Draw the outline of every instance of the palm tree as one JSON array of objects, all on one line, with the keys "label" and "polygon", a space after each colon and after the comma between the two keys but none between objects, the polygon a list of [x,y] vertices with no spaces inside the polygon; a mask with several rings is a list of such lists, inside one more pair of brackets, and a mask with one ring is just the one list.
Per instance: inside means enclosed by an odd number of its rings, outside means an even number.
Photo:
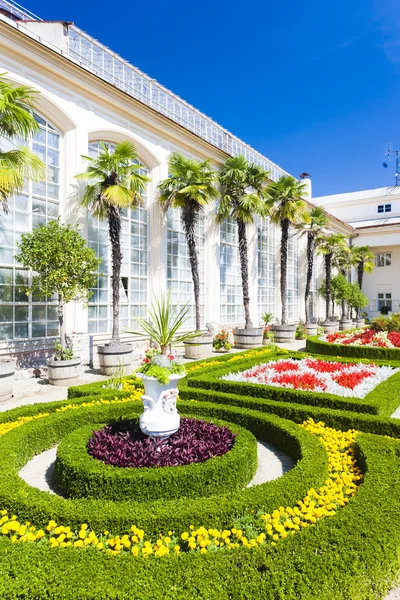
[{"label": "palm tree", "polygon": [[304,230],[304,223],[297,224],[296,229],[302,229],[303,231],[302,235],[307,234],[307,269],[305,293],[305,317],[306,323],[309,323],[309,298],[313,273],[315,252],[319,237],[322,235],[328,224],[329,220],[323,208],[317,206],[312,209],[310,213],[310,221]]},{"label": "palm tree", "polygon": [[217,213],[217,222],[221,223],[229,217],[233,218],[237,225],[238,237],[238,245],[240,261],[243,296],[243,302],[245,317],[245,330],[253,327],[250,315],[249,305],[250,301],[249,290],[248,259],[247,224],[253,222],[255,215],[266,216],[266,209],[264,201],[266,194],[265,190],[268,182],[268,172],[255,164],[251,164],[242,156],[228,158],[219,173],[218,177],[221,188],[221,199]]},{"label": "palm tree", "polygon": [[194,290],[196,330],[200,332],[200,285],[198,255],[196,245],[196,226],[205,207],[209,201],[218,197],[218,192],[215,186],[216,174],[212,171],[209,161],[202,162],[186,158],[178,152],[173,152],[169,160],[169,177],[158,185],[161,192],[159,199],[163,210],[167,212],[169,208],[176,208],[180,210],[181,222],[185,232],[189,255]]},{"label": "palm tree", "polygon": [[82,205],[90,210],[93,216],[103,220],[107,219],[112,253],[112,289],[113,311],[113,326],[110,346],[120,345],[119,319],[120,277],[122,257],[121,246],[121,208],[137,208],[142,201],[141,197],[149,178],[138,171],[144,167],[139,163],[136,149],[133,143],[129,141],[122,141],[116,145],[114,151],[104,143],[100,143],[100,152],[98,157],[94,158],[83,156],[81,157],[88,162],[87,172],[76,175],[77,179],[87,181],[82,200]]},{"label": "palm tree", "polygon": [[8,199],[12,194],[21,192],[26,180],[39,181],[45,179],[46,173],[44,163],[26,146],[17,147],[16,143],[17,139],[26,141],[38,132],[39,127],[32,113],[35,94],[33,90],[26,86],[14,87],[0,75],[0,206],[6,213],[8,209]]},{"label": "palm tree", "polygon": [[371,273],[375,267],[375,254],[370,250],[369,246],[365,245],[366,246],[354,246],[353,249],[356,259],[355,263],[357,268],[357,282],[361,291],[362,289],[363,279],[364,273]]},{"label": "palm tree", "polygon": [[282,314],[281,321],[282,325],[287,324],[287,272],[288,250],[289,230],[290,226],[303,226],[310,221],[310,216],[303,198],[306,193],[306,186],[291,176],[283,176],[276,182],[271,183],[268,189],[268,193],[269,197],[266,202],[267,209],[270,216],[271,222],[279,225],[281,229],[280,262],[281,268],[280,283]]},{"label": "palm tree", "polygon": [[338,233],[334,234],[330,233],[325,235],[321,235],[318,241],[318,253],[324,255],[325,267],[325,303],[326,307],[325,312],[325,319],[327,323],[329,320],[329,313],[331,294],[332,266],[334,254],[346,247],[346,236]]}]

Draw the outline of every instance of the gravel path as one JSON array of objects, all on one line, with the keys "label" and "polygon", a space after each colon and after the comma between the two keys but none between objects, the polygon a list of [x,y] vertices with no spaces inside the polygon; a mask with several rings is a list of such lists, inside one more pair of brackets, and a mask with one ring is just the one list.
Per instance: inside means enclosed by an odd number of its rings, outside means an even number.
[{"label": "gravel path", "polygon": [[[55,465],[57,446],[56,446],[34,457],[20,470],[19,475],[27,484],[40,490],[53,494],[62,495],[55,483]],[[277,479],[294,466],[292,459],[266,442],[257,442],[258,452],[258,469],[255,476],[247,487],[249,487]]]}]

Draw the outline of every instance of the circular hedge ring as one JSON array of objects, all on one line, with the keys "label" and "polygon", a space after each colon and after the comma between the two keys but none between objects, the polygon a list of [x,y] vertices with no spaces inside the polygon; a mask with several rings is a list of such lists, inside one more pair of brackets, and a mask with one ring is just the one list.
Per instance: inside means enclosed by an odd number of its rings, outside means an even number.
[{"label": "circular hedge ring", "polygon": [[346,358],[361,358],[377,360],[387,360],[400,361],[400,349],[396,348],[383,348],[368,346],[355,346],[340,344],[334,344],[321,340],[317,337],[309,337],[306,341],[306,350],[312,354],[331,356],[338,356]]},{"label": "circular hedge ring", "polygon": [[228,427],[236,436],[233,446],[226,454],[209,459],[204,462],[181,466],[144,468],[112,466],[94,458],[88,453],[87,444],[93,432],[94,424],[89,424],[70,433],[61,442],[57,449],[56,472],[57,483],[69,498],[95,498],[114,501],[131,500],[138,502],[160,499],[196,498],[228,493],[243,489],[252,478],[257,470],[257,440],[251,432],[235,424],[212,420],[215,425]]},{"label": "circular hedge ring", "polygon": [[77,529],[83,522],[95,530],[110,530],[115,533],[126,532],[134,524],[145,529],[151,535],[157,535],[160,531],[181,530],[191,524],[198,526],[208,523],[215,527],[229,527],[235,519],[259,510],[273,510],[277,505],[289,505],[295,503],[311,489],[322,485],[328,474],[327,454],[318,438],[294,423],[275,416],[242,409],[188,402],[180,402],[181,414],[192,417],[190,410],[196,406],[196,417],[222,418],[247,428],[259,439],[270,443],[286,452],[298,464],[282,477],[274,481],[231,493],[203,498],[184,498],[146,502],[81,499],[68,500],[31,487],[18,477],[18,472],[32,457],[57,444],[68,434],[90,422],[102,423],[137,414],[142,410],[138,403],[91,406],[49,415],[26,424],[0,437],[0,506],[21,518],[45,527],[51,519]]}]

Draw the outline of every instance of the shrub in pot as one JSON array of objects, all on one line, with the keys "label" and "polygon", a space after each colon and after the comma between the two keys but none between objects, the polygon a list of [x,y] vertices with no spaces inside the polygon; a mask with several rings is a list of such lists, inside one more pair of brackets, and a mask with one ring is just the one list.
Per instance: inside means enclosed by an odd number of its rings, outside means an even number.
[{"label": "shrub in pot", "polygon": [[73,301],[87,303],[91,295],[90,288],[94,287],[97,279],[96,273],[101,261],[96,256],[95,252],[87,246],[85,240],[81,237],[77,226],[62,225],[59,219],[51,221],[46,225],[38,225],[32,232],[21,235],[21,240],[18,245],[19,252],[16,256],[16,260],[27,269],[31,269],[34,273],[30,290],[39,299],[56,298],[60,333],[60,344],[57,348],[55,358],[48,361],[49,371],[49,383],[57,385],[71,385],[77,377],[80,363],[80,359],[71,355],[72,349],[67,347],[64,314],[65,304]]}]

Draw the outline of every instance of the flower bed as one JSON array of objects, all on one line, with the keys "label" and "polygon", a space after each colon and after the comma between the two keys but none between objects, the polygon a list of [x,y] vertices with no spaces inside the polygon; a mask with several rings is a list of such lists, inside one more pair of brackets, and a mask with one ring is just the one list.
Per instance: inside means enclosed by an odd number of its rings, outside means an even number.
[{"label": "flower bed", "polygon": [[361,330],[343,333],[340,332],[327,335],[321,338],[329,343],[336,344],[340,344],[348,346],[368,346],[382,348],[400,348],[400,333],[392,331],[393,332],[383,331],[377,331],[370,329],[365,329]]},{"label": "flower bed", "polygon": [[390,367],[350,363],[345,363],[309,358],[299,360],[285,359],[261,364],[240,372],[230,373],[221,377],[222,380],[266,385],[276,387],[287,388],[306,391],[325,392],[335,395],[348,397],[363,398],[378,385],[394,374],[396,370]]}]

